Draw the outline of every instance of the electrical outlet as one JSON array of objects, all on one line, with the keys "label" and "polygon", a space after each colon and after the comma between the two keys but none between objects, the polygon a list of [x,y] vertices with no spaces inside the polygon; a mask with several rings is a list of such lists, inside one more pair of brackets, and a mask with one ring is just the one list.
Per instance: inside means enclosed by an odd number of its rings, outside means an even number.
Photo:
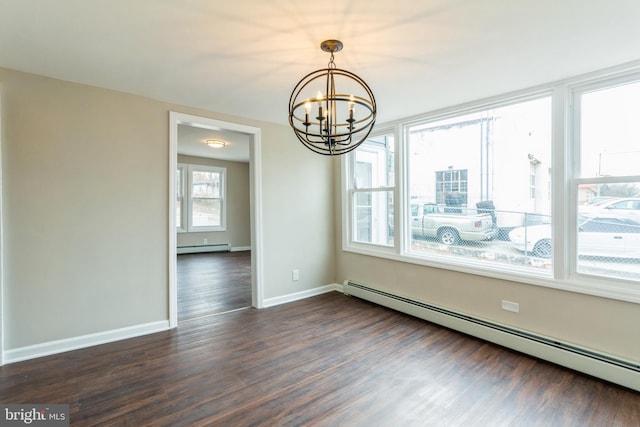
[{"label": "electrical outlet", "polygon": [[293,271],[292,269],[292,280],[294,281],[298,281],[299,279],[299,271],[298,269],[294,269]]},{"label": "electrical outlet", "polygon": [[208,239],[206,238],[203,239],[203,244],[206,245],[208,244]]},{"label": "electrical outlet", "polygon": [[506,311],[509,311],[517,313],[519,312],[519,303],[503,300],[501,302],[502,309]]}]

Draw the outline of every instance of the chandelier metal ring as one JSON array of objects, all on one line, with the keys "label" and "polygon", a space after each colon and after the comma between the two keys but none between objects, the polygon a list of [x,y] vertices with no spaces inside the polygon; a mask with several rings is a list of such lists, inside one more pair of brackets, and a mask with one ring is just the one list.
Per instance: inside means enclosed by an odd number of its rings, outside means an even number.
[{"label": "chandelier metal ring", "polygon": [[306,147],[317,153],[325,155],[340,155],[353,150],[367,138],[374,126],[377,112],[374,95],[365,81],[355,74],[335,66],[333,53],[342,49],[342,43],[337,40],[326,40],[321,45],[321,49],[332,54],[327,68],[316,70],[303,77],[293,89],[289,102],[289,122],[297,137]]}]

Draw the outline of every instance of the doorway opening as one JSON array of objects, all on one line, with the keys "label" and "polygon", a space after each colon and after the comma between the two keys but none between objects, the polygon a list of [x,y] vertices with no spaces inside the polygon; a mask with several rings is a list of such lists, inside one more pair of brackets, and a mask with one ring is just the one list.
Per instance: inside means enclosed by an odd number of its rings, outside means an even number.
[{"label": "doorway opening", "polygon": [[[169,255],[169,314],[171,327],[177,327],[178,322],[247,306],[247,302],[255,308],[263,307],[262,264],[260,129],[248,126],[174,112],[170,112],[170,141],[169,224],[170,228]],[[178,226],[184,222],[182,195],[179,186],[179,153],[182,160],[202,163],[200,156],[217,158],[221,162],[230,165],[248,161],[248,203],[241,204],[243,213],[227,212],[231,219],[245,215],[247,223],[235,228],[241,231],[227,230],[227,224],[213,233],[206,234],[206,229],[182,229],[183,233],[178,240]],[[214,135],[228,140],[232,149],[214,154],[212,149],[205,144],[207,135]],[[190,151],[182,146],[191,134],[193,149],[201,149],[203,154]],[[178,255],[178,245],[182,254],[184,247],[197,247],[190,253]],[[184,281],[184,285],[191,288],[179,293],[178,281]],[[238,154],[237,149],[245,144],[245,154]],[[221,252],[216,252],[216,247],[227,247]],[[245,233],[248,227],[250,236],[242,235],[242,229]],[[219,204],[227,209],[224,199]]]}]

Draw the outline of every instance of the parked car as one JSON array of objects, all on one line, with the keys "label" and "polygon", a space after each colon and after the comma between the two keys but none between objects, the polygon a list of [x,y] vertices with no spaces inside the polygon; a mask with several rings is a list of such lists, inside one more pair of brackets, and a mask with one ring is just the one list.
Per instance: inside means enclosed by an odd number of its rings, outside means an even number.
[{"label": "parked car", "polygon": [[640,222],[640,198],[613,198],[594,204],[580,206],[579,211],[580,215],[584,217],[593,217],[605,215],[605,216],[614,215],[621,218],[625,218]]},{"label": "parked car", "polygon": [[491,240],[495,234],[495,230],[492,215],[488,213],[471,214],[469,215],[463,213],[461,208],[459,208],[459,213],[445,213],[444,209],[432,202],[424,202],[412,201],[411,206],[411,210],[412,220],[411,225],[413,234],[425,237],[431,237],[436,238],[442,243],[446,245],[454,245],[464,241]]},{"label": "parked car", "polygon": [[[611,258],[640,258],[640,223],[629,219],[614,217],[595,217],[581,221],[578,226],[578,255]],[[515,248],[541,258],[551,258],[552,251],[551,224],[515,228],[508,234]]]},{"label": "parked car", "polygon": [[597,205],[603,202],[613,200],[611,199],[616,199],[615,197],[603,196],[598,196],[588,201],[583,205],[587,206],[592,205]]}]

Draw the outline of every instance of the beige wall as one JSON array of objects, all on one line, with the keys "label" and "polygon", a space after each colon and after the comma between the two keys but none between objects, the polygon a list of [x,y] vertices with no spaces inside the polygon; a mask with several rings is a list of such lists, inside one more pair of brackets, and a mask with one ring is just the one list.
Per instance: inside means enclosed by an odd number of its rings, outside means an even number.
[{"label": "beige wall", "polygon": [[[265,298],[272,298],[335,282],[335,225],[333,215],[333,159],[312,152],[303,146],[295,137],[287,126],[278,126],[268,141],[263,141],[263,177],[264,241],[270,243],[264,252],[265,275],[276,282],[277,286],[265,287]],[[300,269],[300,282],[292,282],[292,269]]]},{"label": "beige wall", "polygon": [[[546,336],[639,363],[640,359],[640,310],[636,304],[544,287],[513,282],[356,254],[342,251],[340,241],[341,218],[340,207],[340,195],[336,194],[336,218],[337,224],[337,279],[341,283],[345,280],[351,280],[395,294],[484,319]],[[507,312],[500,308],[503,299],[520,303],[520,313]],[[336,168],[336,175],[339,176],[340,168]]]},{"label": "beige wall", "polygon": [[[3,306],[5,350],[168,319],[168,196],[169,110],[259,127],[262,139],[262,192],[264,239],[264,292],[267,299],[332,283],[335,276],[335,266],[331,192],[333,181],[331,161],[305,150],[286,126],[246,120],[192,108],[168,104],[132,95],[0,69],[0,83],[4,89],[2,103],[2,143],[4,278]],[[292,282],[290,271],[293,267],[301,269],[301,281]]]},{"label": "beige wall", "polygon": [[202,245],[206,237],[208,244],[221,244],[228,243],[234,248],[240,247],[247,248],[251,246],[250,218],[250,202],[249,163],[190,156],[178,155],[178,163],[201,165],[226,168],[226,206],[227,212],[226,231],[208,232],[185,232],[177,233],[177,246]]}]

